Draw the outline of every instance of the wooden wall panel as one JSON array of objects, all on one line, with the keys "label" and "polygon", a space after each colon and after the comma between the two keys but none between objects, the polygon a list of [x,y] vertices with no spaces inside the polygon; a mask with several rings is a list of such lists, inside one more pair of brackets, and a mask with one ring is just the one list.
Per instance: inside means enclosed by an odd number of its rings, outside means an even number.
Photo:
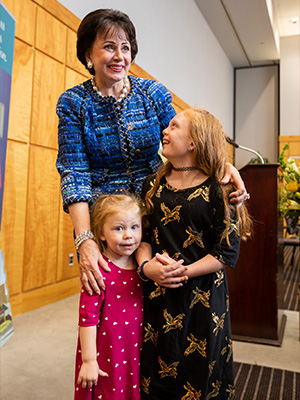
[{"label": "wooden wall panel", "polygon": [[33,46],[35,39],[36,15],[37,7],[32,1],[28,0],[3,0],[4,3],[14,16],[16,18],[15,33],[16,38],[18,38]]},{"label": "wooden wall panel", "polygon": [[55,168],[55,164],[57,152],[54,150],[36,146],[30,146],[29,171],[26,220],[25,250],[24,261],[23,291],[25,291],[52,283],[56,282],[57,246],[59,209],[62,205],[58,202],[60,186],[58,173]]},{"label": "wooden wall panel", "polygon": [[33,97],[32,114],[31,143],[34,144],[57,149],[57,133],[58,119],[55,112],[56,105],[59,95],[63,92],[65,87],[64,80],[64,66],[51,58],[36,50],[35,63]]},{"label": "wooden wall panel", "polygon": [[66,60],[66,65],[69,67],[74,70],[74,69],[79,72],[83,75],[90,78],[90,74],[77,58],[77,53],[76,46],[77,36],[76,32],[68,28],[67,33],[67,39]]},{"label": "wooden wall panel", "polygon": [[71,88],[87,80],[88,78],[80,73],[77,72],[67,67],[66,68],[66,73],[65,86],[65,90],[68,90],[66,89]]},{"label": "wooden wall panel", "polygon": [[33,69],[34,51],[32,47],[17,39],[15,40],[14,55],[14,59],[12,77],[11,97],[10,104],[10,114],[14,116],[9,119],[8,138],[25,142],[29,141],[30,132],[31,114],[32,91],[33,79]]},{"label": "wooden wall panel", "polygon": [[[77,17],[66,8],[60,3],[58,1],[54,0],[32,0],[43,8],[50,14],[75,31],[77,31],[78,27],[80,23],[80,19]],[[16,0],[14,1],[18,1],[20,0]]]},{"label": "wooden wall panel", "polygon": [[289,145],[289,149],[285,151],[285,157],[286,161],[289,157],[295,159],[297,165],[299,165],[300,163],[300,136],[280,136],[279,139],[279,154],[281,153],[285,145],[287,144]]},{"label": "wooden wall panel", "polygon": [[66,41],[67,27],[58,20],[44,10],[38,7],[37,18],[36,41],[36,48],[47,54],[51,56],[57,60],[63,63],[65,62],[66,45]]},{"label": "wooden wall panel", "polygon": [[[63,211],[61,201],[59,228],[58,252],[57,273],[57,280],[60,281],[69,278],[75,277],[79,277],[79,271],[76,251],[74,245],[73,233],[73,229],[71,221],[70,216]],[[69,265],[69,256],[73,254],[73,265]]]},{"label": "wooden wall panel", "polygon": [[[173,100],[172,104],[177,113],[179,113],[185,109],[190,107],[189,105],[182,100],[171,91],[168,89],[172,96]],[[147,79],[152,79],[156,79],[153,77],[136,64],[134,63],[133,63],[130,68],[129,72],[133,75],[141,77]]]},{"label": "wooden wall panel", "polygon": [[6,165],[4,189],[4,197],[3,202],[1,236],[0,247],[4,253],[5,266],[7,273],[7,284],[11,295],[18,293],[22,291],[23,261],[25,229],[25,223],[27,184],[28,158],[28,145],[22,143],[8,140],[7,144]]}]

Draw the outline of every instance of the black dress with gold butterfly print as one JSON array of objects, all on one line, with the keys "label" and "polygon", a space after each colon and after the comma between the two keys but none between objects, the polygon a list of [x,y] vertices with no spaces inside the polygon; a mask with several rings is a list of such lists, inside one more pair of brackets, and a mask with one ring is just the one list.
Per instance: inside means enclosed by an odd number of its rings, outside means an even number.
[{"label": "black dress with gold butterfly print", "polygon": [[[233,399],[235,395],[233,365],[228,288],[225,268],[217,272],[189,279],[182,287],[175,289],[163,288],[150,280],[144,283],[144,332],[141,361],[141,389],[143,399],[160,400],[184,400]],[[224,230],[224,206],[218,183],[210,178],[198,186],[181,190],[173,188],[162,178],[160,185],[152,199],[155,211],[150,215],[150,232],[153,254],[166,252],[174,259],[184,258],[184,264],[188,265],[209,254],[215,257],[227,266],[234,267],[238,257],[240,240],[235,217],[231,216],[230,229],[230,247],[221,237]],[[147,178],[144,184],[142,196],[149,190],[154,180],[153,176]]]}]

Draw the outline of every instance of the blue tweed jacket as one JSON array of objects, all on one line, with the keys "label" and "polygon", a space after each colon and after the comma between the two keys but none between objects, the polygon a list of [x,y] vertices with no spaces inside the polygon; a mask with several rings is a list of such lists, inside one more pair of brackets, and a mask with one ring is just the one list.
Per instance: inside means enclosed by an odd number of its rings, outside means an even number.
[{"label": "blue tweed jacket", "polygon": [[161,162],[158,152],[162,132],[176,113],[171,104],[172,97],[165,87],[160,83],[150,80],[129,76],[131,87],[130,95],[122,101],[120,108],[114,97],[99,97],[92,87],[90,80],[64,92],[59,98],[56,110],[59,118],[58,135],[59,150],[56,165],[61,177],[61,187],[64,211],[68,212],[68,205],[78,202],[87,202],[92,203],[100,195],[127,191],[139,193],[145,177],[156,171]]}]

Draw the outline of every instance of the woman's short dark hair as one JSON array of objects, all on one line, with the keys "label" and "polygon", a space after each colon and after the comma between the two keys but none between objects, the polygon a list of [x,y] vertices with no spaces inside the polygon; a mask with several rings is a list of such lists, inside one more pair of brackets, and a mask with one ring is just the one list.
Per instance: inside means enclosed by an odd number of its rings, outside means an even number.
[{"label": "woman's short dark hair", "polygon": [[113,29],[117,29],[121,28],[125,33],[130,44],[132,61],[134,61],[138,51],[135,28],[128,15],[117,10],[107,9],[98,9],[86,15],[81,22],[77,32],[77,56],[80,61],[89,71],[93,76],[95,73],[94,68],[88,69],[87,66],[86,56],[88,49],[89,51],[98,35],[105,38],[108,33]]}]

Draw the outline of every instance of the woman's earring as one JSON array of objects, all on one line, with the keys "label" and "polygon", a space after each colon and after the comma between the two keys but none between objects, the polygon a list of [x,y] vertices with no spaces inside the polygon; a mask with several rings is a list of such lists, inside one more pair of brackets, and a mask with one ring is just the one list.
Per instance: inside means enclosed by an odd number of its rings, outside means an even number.
[{"label": "woman's earring", "polygon": [[87,65],[88,69],[89,69],[93,68],[93,64],[91,60],[89,61],[88,61]]},{"label": "woman's earring", "polygon": [[189,146],[188,150],[191,151],[193,150],[192,146]]}]

